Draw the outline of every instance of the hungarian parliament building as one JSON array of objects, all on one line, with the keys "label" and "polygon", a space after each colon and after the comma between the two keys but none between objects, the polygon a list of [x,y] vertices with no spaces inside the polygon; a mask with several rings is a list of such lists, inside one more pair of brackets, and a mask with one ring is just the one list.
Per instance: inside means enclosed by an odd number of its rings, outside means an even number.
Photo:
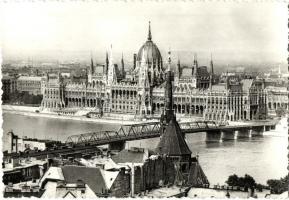
[{"label": "hungarian parliament building", "polygon": [[[49,74],[46,75],[43,93],[43,99],[41,103],[41,109],[58,112],[67,113],[77,110],[89,110],[94,111],[98,110],[104,114],[128,114],[133,115],[137,118],[147,118],[155,116],[160,116],[164,110],[165,94],[164,82],[168,66],[173,70],[173,80],[174,87],[173,92],[175,113],[190,116],[198,116],[202,117],[206,120],[214,120],[220,122],[243,120],[261,119],[265,119],[270,109],[278,106],[273,104],[268,106],[268,97],[266,96],[264,79],[242,79],[232,76],[227,76],[221,81],[216,81],[213,62],[211,57],[209,69],[205,66],[200,66],[195,55],[191,67],[182,67],[179,59],[177,63],[171,63],[170,51],[164,60],[158,48],[152,39],[150,24],[147,39],[138,52],[134,57],[134,63],[130,70],[125,70],[124,62],[122,58],[120,67],[115,64],[111,47],[110,55],[106,54],[106,58],[105,65],[99,66],[94,64],[91,58],[91,65],[87,71],[85,80],[81,82],[65,81],[61,74],[57,75]],[[287,104],[283,105],[288,109],[288,97]]]}]

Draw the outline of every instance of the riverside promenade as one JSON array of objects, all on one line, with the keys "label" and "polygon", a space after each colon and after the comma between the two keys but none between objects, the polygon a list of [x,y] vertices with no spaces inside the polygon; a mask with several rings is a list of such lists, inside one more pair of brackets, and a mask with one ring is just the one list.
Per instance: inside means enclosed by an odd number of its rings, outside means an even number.
[{"label": "riverside promenade", "polygon": [[[104,116],[100,118],[87,118],[86,116],[82,115],[59,115],[56,113],[47,111],[43,112],[39,112],[40,108],[38,107],[21,106],[13,105],[1,105],[2,107],[2,112],[6,113],[10,113],[34,117],[42,117],[55,119],[66,120],[70,120],[86,122],[97,123],[110,124],[127,125],[140,124],[146,122],[157,122],[159,121],[158,117],[147,119],[142,120],[138,119],[133,115],[123,114],[109,114],[109,116]],[[197,120],[201,120],[201,117],[189,116],[181,116],[180,114],[180,117],[176,116],[179,118],[178,122],[188,122]]]}]

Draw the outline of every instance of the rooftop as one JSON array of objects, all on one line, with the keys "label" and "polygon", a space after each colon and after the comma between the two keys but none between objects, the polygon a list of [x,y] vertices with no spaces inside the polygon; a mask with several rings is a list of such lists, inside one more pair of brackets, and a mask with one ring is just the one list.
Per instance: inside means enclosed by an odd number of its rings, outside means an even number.
[{"label": "rooftop", "polygon": [[19,80],[28,81],[41,81],[42,77],[38,77],[28,76],[21,76],[17,79]]},{"label": "rooftop", "polygon": [[121,151],[116,155],[112,156],[112,160],[116,163],[142,163],[148,158],[149,154],[148,150],[147,149],[135,148],[133,149],[125,149]]},{"label": "rooftop", "polygon": [[100,156],[96,156],[98,157],[94,157],[91,159],[84,159],[82,158],[78,161],[82,164],[88,167],[95,167],[100,166],[105,170],[117,169],[121,168],[121,166],[116,164],[111,158]]},{"label": "rooftop", "polygon": [[64,178],[64,180],[68,183],[75,183],[79,180],[81,180],[90,187],[95,194],[99,194],[103,193],[104,190],[107,189],[105,181],[100,168],[85,167],[79,166],[65,166],[61,167]]},{"label": "rooftop", "polygon": [[169,123],[164,132],[161,136],[160,141],[156,150],[159,154],[172,156],[189,155],[192,153],[187,144],[182,133],[178,123],[177,123],[175,118],[169,122]]}]

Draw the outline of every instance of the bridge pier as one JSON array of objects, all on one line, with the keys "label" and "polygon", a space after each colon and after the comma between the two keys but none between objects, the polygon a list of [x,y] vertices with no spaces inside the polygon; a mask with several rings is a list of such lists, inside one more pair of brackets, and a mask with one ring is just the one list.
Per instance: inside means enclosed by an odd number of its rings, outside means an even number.
[{"label": "bridge pier", "polygon": [[251,130],[252,136],[255,136],[262,135],[264,131],[264,127],[260,126],[261,127],[253,127]]},{"label": "bridge pier", "polygon": [[271,126],[265,125],[263,129],[263,132],[268,131],[272,130],[271,129]]},{"label": "bridge pier", "polygon": [[206,134],[206,141],[209,142],[222,142],[223,134],[220,130],[209,130],[211,131],[207,131]]},{"label": "bridge pier", "polygon": [[270,129],[271,127],[271,130],[275,130],[276,129],[276,125],[271,125]]},{"label": "bridge pier", "polygon": [[239,129],[238,131],[239,135],[238,133],[238,138],[251,138],[252,136],[252,130],[250,129]]},{"label": "bridge pier", "polygon": [[240,131],[228,130],[223,130],[220,132],[224,133],[222,135],[222,140],[236,140],[238,138],[239,132]]},{"label": "bridge pier", "polygon": [[125,143],[126,145],[125,141],[117,141],[119,142],[115,142],[109,143],[109,148],[108,146],[109,150],[114,151],[120,151],[124,149],[125,149]]}]

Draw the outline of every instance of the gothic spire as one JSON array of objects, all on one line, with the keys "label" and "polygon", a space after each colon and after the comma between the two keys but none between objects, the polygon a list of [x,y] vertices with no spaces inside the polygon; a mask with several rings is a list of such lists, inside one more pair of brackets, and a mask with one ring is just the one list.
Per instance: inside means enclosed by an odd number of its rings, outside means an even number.
[{"label": "gothic spire", "polygon": [[106,76],[108,72],[109,59],[108,58],[108,53],[106,50],[106,59],[105,72]]},{"label": "gothic spire", "polygon": [[193,67],[194,65],[193,70],[193,76],[196,77],[197,77],[198,62],[197,59],[197,55],[195,52],[194,57]]},{"label": "gothic spire", "polygon": [[197,54],[198,53],[194,53],[194,66],[195,64],[198,68]]},{"label": "gothic spire", "polygon": [[212,53],[211,54],[210,68],[210,72],[213,77],[214,74],[213,61],[212,57]]},{"label": "gothic spire", "polygon": [[86,67],[85,78],[85,84],[87,87],[88,83],[88,69]]},{"label": "gothic spire", "polygon": [[93,74],[94,74],[94,67],[92,55],[91,56],[91,60],[90,73]]},{"label": "gothic spire", "polygon": [[171,121],[175,116],[174,117],[173,102],[173,94],[172,77],[171,66],[170,68],[171,62],[171,52],[169,49],[168,56],[168,68],[166,78],[165,95],[165,115],[166,121],[167,123]]},{"label": "gothic spire", "polygon": [[110,87],[116,80],[116,76],[115,67],[113,59],[112,44],[110,50],[109,62],[108,69],[107,82]]},{"label": "gothic spire", "polygon": [[110,50],[109,62],[110,66],[113,62],[113,54],[112,49],[112,45],[111,43]]},{"label": "gothic spire", "polygon": [[122,72],[121,72],[124,79],[125,74],[124,65],[124,63],[123,54],[122,52],[121,65]]},{"label": "gothic spire", "polygon": [[181,66],[179,57],[178,55],[178,60],[176,70],[176,74],[178,78],[180,78],[181,72]]},{"label": "gothic spire", "polygon": [[167,70],[170,71],[171,71],[171,51],[169,48],[168,55],[168,66]]},{"label": "gothic spire", "polygon": [[151,31],[150,21],[149,20],[149,24],[148,37],[148,41],[151,41],[152,40],[152,36]]}]

